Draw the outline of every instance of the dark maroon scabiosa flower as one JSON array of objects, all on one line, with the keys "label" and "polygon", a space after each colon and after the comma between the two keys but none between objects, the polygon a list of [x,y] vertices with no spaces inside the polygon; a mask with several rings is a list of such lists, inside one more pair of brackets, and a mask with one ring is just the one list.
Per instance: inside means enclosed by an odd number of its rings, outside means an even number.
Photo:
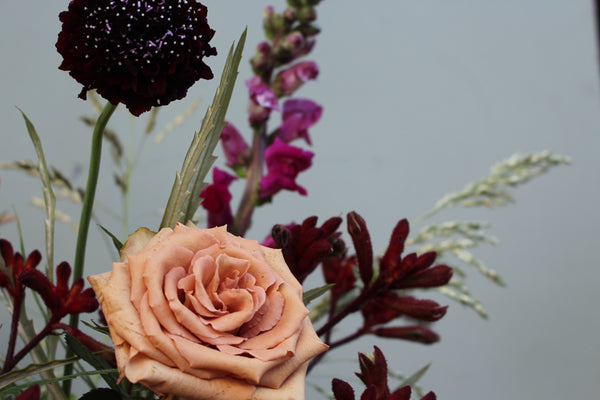
[{"label": "dark maroon scabiosa flower", "polygon": [[230,225],[234,222],[230,204],[232,197],[229,187],[233,181],[238,178],[214,166],[213,171],[213,183],[209,185],[200,193],[200,197],[204,199],[201,205],[208,213],[208,219],[207,224],[209,228],[217,226]]},{"label": "dark maroon scabiosa flower", "polygon": [[113,104],[124,103],[131,113],[137,116],[154,106],[165,105],[186,95],[188,88],[199,79],[212,79],[213,73],[204,62],[204,57],[216,55],[216,49],[208,44],[215,32],[207,24],[207,7],[193,0],[72,0],[67,10],[58,15],[63,25],[55,47],[64,59],[59,68],[66,71],[84,87],[78,97],[85,99],[87,90],[93,89]]}]

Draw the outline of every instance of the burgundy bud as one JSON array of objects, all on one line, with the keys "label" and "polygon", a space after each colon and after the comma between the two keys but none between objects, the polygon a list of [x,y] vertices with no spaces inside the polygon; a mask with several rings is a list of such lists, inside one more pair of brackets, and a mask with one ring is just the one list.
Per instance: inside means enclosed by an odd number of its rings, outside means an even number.
[{"label": "burgundy bud", "polygon": [[347,225],[348,231],[351,236],[356,253],[361,280],[362,280],[365,286],[369,285],[373,276],[373,253],[370,235],[367,228],[365,220],[356,212],[353,211],[347,214]]},{"label": "burgundy bud", "polygon": [[404,315],[417,319],[430,322],[440,320],[446,313],[448,306],[441,306],[436,302],[432,300],[420,299],[416,299],[411,296],[400,297],[390,292],[379,297],[379,301],[383,307],[388,307]]},{"label": "burgundy bud", "polygon": [[49,280],[43,273],[36,269],[28,269],[19,274],[18,279],[22,284],[38,293],[48,308],[53,312],[57,311],[59,300],[54,287]]},{"label": "burgundy bud", "polygon": [[424,344],[431,344],[439,341],[439,335],[425,326],[417,325],[413,326],[393,327],[384,327],[375,329],[370,332],[376,335],[385,338],[394,338],[423,343]]},{"label": "burgundy bud", "polygon": [[410,386],[403,386],[395,391],[390,395],[389,400],[410,400],[411,394],[412,391]]},{"label": "burgundy bud", "polygon": [[452,268],[445,265],[438,265],[431,268],[425,269],[393,282],[390,288],[395,289],[421,288],[438,287],[447,284],[451,278],[453,273]]},{"label": "burgundy bud", "polygon": [[0,253],[3,259],[6,266],[10,266],[14,264],[14,253],[13,248],[10,242],[4,239],[0,239]]},{"label": "burgundy bud", "polygon": [[290,235],[290,230],[283,225],[277,224],[273,226],[271,234],[276,246],[279,248],[283,248],[287,246]]},{"label": "burgundy bud", "polygon": [[389,246],[380,261],[380,267],[383,272],[391,272],[396,270],[401,260],[401,256],[404,249],[404,244],[409,232],[409,222],[405,219],[398,222],[393,231],[390,240]]},{"label": "burgundy bud", "polygon": [[65,298],[69,291],[69,280],[71,273],[71,267],[68,262],[61,262],[56,269],[56,289],[57,295],[61,298]]},{"label": "burgundy bud", "polygon": [[332,381],[332,389],[335,399],[336,400],[354,400],[355,398],[354,391],[352,387],[346,382],[335,377]]},{"label": "burgundy bud", "polygon": [[367,388],[372,387],[376,389],[377,399],[385,399],[389,394],[389,389],[387,383],[387,376],[388,374],[387,363],[383,354],[377,346],[374,346],[374,352],[372,358],[362,353],[359,353],[359,357],[360,373],[355,373],[367,387]]},{"label": "burgundy bud", "polygon": [[30,387],[24,391],[18,396],[17,395],[16,400],[40,400],[41,393],[39,384],[35,384]]}]

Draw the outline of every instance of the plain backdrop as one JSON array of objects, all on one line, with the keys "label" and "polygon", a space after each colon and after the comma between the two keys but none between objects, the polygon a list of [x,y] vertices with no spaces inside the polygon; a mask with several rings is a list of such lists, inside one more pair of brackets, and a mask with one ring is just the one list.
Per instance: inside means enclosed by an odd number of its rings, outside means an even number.
[{"label": "plain backdrop", "polygon": [[[321,35],[311,57],[322,69],[318,81],[307,84],[298,94],[324,105],[323,119],[311,130],[315,165],[298,179],[310,194],[306,198],[288,192],[276,196],[273,204],[257,210],[249,237],[261,240],[273,225],[318,214],[321,220],[356,209],[367,221],[376,250],[383,249],[395,223],[401,218],[417,219],[445,194],[487,175],[490,166],[516,152],[524,153],[546,149],[572,157],[572,166],[561,166],[513,191],[517,203],[494,210],[455,210],[432,219],[491,221],[490,233],[502,240],[500,246],[479,248],[475,253],[502,275],[508,287],[497,287],[469,269],[467,281],[472,293],[481,300],[491,316],[487,321],[443,296],[435,299],[451,306],[447,316],[433,326],[443,339],[433,346],[369,338],[334,351],[308,380],[328,390],[332,374],[361,387],[352,372],[357,371],[356,352],[369,352],[375,343],[383,349],[392,369],[408,374],[431,362],[431,368],[420,383],[443,399],[596,398],[600,389],[600,313],[597,306],[600,277],[597,253],[600,238],[598,158],[600,123],[599,84],[592,2],[579,0],[477,1],[464,0],[388,1],[325,0],[318,8]],[[77,185],[84,186],[91,133],[78,117],[92,112],[88,104],[76,98],[81,87],[57,67],[61,60],[54,47],[60,26],[57,15],[67,7],[68,1],[0,0],[0,160],[36,159],[17,106],[27,113],[38,129],[49,162],[65,173]],[[202,103],[194,115],[157,145],[146,139],[133,179],[129,232],[140,226],[157,227],[175,174],[217,82],[198,82],[185,98],[160,111],[157,123],[162,128],[199,98]],[[210,25],[217,31],[214,41],[220,55],[207,61],[219,77],[229,45],[248,27],[247,47],[228,116],[248,137],[245,115],[247,90],[242,82],[251,76],[247,61],[262,38],[261,20],[266,1],[207,1]],[[17,172],[0,170],[0,211],[18,211],[27,249],[43,248],[43,212],[29,203],[32,196],[41,196],[39,181]],[[112,177],[114,168],[106,149],[98,196],[98,216],[109,231],[121,232],[121,226],[105,209],[120,212],[121,202]],[[93,224],[88,249],[86,274],[106,271],[115,257],[106,239]],[[125,144],[139,144],[146,117],[133,121],[120,106],[111,124]],[[56,260],[72,261],[76,236],[70,224],[57,223]],[[0,226],[0,235],[18,244],[15,224]],[[62,200],[57,208],[77,218],[79,208]],[[5,340],[9,323],[1,323],[0,339]],[[323,398],[310,388],[307,399]],[[284,1],[272,4],[281,11]]]}]

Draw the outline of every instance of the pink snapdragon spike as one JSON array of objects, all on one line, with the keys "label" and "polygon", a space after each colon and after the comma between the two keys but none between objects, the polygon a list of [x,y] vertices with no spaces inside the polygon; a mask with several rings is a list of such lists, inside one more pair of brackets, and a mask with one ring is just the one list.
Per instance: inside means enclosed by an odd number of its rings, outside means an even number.
[{"label": "pink snapdragon spike", "polygon": [[271,197],[282,189],[296,191],[302,195],[306,195],[307,192],[305,188],[297,184],[295,180],[299,173],[309,168],[312,164],[313,153],[285,143],[280,139],[276,138],[272,145],[267,148],[265,152],[265,159],[267,167],[267,174],[261,178],[259,192],[259,198],[264,201],[268,201]]},{"label": "pink snapdragon spike", "polygon": [[[360,398],[362,400],[410,400],[411,394],[411,390],[410,386],[404,386],[392,392],[389,388],[387,380],[388,378],[388,372],[387,363],[383,354],[377,346],[374,346],[374,352],[371,357],[359,352],[359,357],[360,373],[356,373],[366,387]],[[355,400],[354,389],[346,382],[337,378],[332,380],[332,389],[334,394],[335,400]],[[436,400],[436,395],[432,392],[430,392],[420,399],[423,400]]]},{"label": "pink snapdragon spike", "polygon": [[201,205],[208,213],[208,220],[207,222],[208,228],[225,225],[230,225],[234,222],[230,203],[232,198],[229,187],[233,181],[237,179],[235,176],[223,171],[216,167],[213,167],[213,183],[209,185],[200,193],[200,197],[204,199]]},{"label": "pink snapdragon spike", "polygon": [[226,159],[227,165],[233,168],[247,165],[250,156],[248,144],[246,142],[234,125],[228,122],[222,132],[220,139]]},{"label": "pink snapdragon spike", "polygon": [[257,126],[267,121],[272,110],[279,110],[278,99],[272,89],[257,76],[256,76],[245,82],[249,90],[249,96],[250,100],[249,107],[249,121],[252,126]]},{"label": "pink snapdragon spike", "polygon": [[273,82],[273,87],[275,92],[279,97],[284,96],[289,96],[299,89],[305,82],[316,79],[318,77],[319,71],[318,65],[314,62],[310,61],[303,61],[292,66],[278,73]]},{"label": "pink snapdragon spike", "polygon": [[300,138],[305,139],[308,144],[311,144],[311,140],[307,130],[318,122],[322,114],[323,108],[312,100],[306,99],[289,99],[283,104],[282,123],[277,136],[287,143],[295,139]]}]

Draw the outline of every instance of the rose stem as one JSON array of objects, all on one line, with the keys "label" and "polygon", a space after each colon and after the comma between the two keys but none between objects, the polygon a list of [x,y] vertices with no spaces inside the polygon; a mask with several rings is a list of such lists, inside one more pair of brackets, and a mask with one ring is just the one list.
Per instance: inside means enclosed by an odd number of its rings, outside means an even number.
[{"label": "rose stem", "polygon": [[[82,278],[88,232],[92,213],[100,166],[102,147],[102,143],[104,130],[110,118],[117,106],[107,101],[96,123],[93,131],[90,156],[90,162],[87,183],[82,207],[77,240],[73,274],[73,281]],[[80,318],[78,314],[71,314],[69,324],[76,329]],[[63,389],[68,398],[70,396],[71,380],[65,380],[63,383]],[[73,371],[73,365],[69,364],[64,367],[64,376],[71,375]],[[73,352],[67,348],[66,358],[73,356]]]}]

